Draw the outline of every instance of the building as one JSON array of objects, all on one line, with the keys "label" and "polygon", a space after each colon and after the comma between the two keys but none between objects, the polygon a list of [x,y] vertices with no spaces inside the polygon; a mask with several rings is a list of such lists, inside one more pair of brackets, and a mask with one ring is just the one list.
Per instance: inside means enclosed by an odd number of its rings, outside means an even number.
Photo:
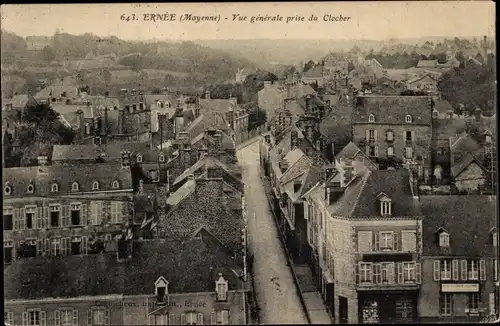
[{"label": "building", "polygon": [[415,322],[418,318],[417,306],[419,289],[422,279],[420,260],[422,244],[421,214],[411,175],[407,169],[365,171],[367,170],[344,169],[344,173],[327,181],[321,193],[325,200],[325,207],[316,211],[325,226],[327,234],[331,237],[329,264],[333,264],[335,320],[341,323],[400,323]]},{"label": "building", "polygon": [[34,95],[34,99],[47,100],[51,103],[56,103],[60,102],[62,103],[66,103],[79,99],[79,89],[74,86],[64,86],[54,85],[52,86],[48,86],[38,92]]},{"label": "building", "polygon": [[429,178],[431,166],[431,101],[430,97],[420,96],[365,96],[355,96],[352,123],[352,140],[359,148],[364,148],[367,155],[378,163],[382,163],[381,167],[402,163],[410,165],[418,178],[424,181]]},{"label": "building", "polygon": [[447,322],[452,323],[463,322],[474,323],[487,316],[498,313],[498,287],[494,285],[498,280],[498,244],[496,206],[496,197],[471,195],[469,196],[422,196],[420,201],[424,217],[423,224],[422,283],[418,309],[421,322]]},{"label": "building", "polygon": [[200,232],[181,242],[177,240],[139,240],[123,235],[117,242],[118,252],[108,252],[98,255],[59,257],[37,257],[15,262],[4,270],[5,285],[5,321],[11,325],[120,325],[211,324],[246,324],[248,286],[243,268],[235,263],[225,249],[207,233]]},{"label": "building", "polygon": [[46,158],[40,157],[40,165],[35,167],[4,168],[4,204],[3,208],[4,232],[4,257],[6,263],[11,263],[21,257],[45,257],[99,253],[99,246],[106,246],[129,222],[133,216],[130,210],[133,188],[130,167],[124,167],[120,164],[91,164],[75,166],[45,166]]},{"label": "building", "polygon": [[320,66],[314,66],[307,71],[303,73],[302,78],[301,76],[301,81],[306,84],[317,84],[319,88],[320,87],[324,87],[326,80],[325,74],[324,67]]},{"label": "building", "polygon": [[411,79],[406,82],[406,85],[407,89],[415,91],[422,91],[435,96],[438,94],[438,90],[437,83],[438,85],[438,80],[431,75],[429,74],[425,74],[422,76],[420,76],[416,78]]}]

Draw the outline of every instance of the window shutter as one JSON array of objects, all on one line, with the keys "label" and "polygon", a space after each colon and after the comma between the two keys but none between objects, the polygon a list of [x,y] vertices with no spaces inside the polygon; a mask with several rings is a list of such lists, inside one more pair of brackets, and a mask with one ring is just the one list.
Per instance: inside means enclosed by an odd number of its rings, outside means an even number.
[{"label": "window shutter", "polygon": [[36,222],[37,220],[36,227],[38,229],[42,229],[43,227],[43,207],[38,207],[37,217]]},{"label": "window shutter", "polygon": [[170,325],[174,325],[176,324],[175,315],[176,314],[169,314],[169,323]]},{"label": "window shutter", "polygon": [[81,253],[83,254],[87,254],[88,242],[87,244],[88,240],[87,236],[82,236],[81,249]]},{"label": "window shutter", "polygon": [[452,263],[452,279],[455,280],[459,280],[459,261],[457,260],[453,260]]},{"label": "window shutter", "polygon": [[398,232],[394,232],[393,235],[393,250],[397,252],[398,250],[399,252],[399,236]]},{"label": "window shutter", "polygon": [[66,244],[67,255],[71,255],[71,238],[69,237],[66,238],[67,246]]},{"label": "window shutter", "polygon": [[50,244],[50,239],[45,239],[44,242],[44,255],[49,256],[50,256],[51,251]]},{"label": "window shutter", "polygon": [[497,281],[498,281],[498,263],[497,259],[494,259],[493,263],[494,267],[494,280]]},{"label": "window shutter", "polygon": [[148,320],[148,325],[155,325],[155,316],[153,315],[149,315]]},{"label": "window shutter", "polygon": [[93,316],[92,311],[91,309],[87,311],[87,325],[92,325],[93,323],[93,318],[92,318]]},{"label": "window shutter", "polygon": [[73,325],[77,326],[78,324],[78,310],[73,310]]},{"label": "window shutter", "polygon": [[365,154],[367,155],[371,154],[369,152],[369,147],[367,144],[365,147]]},{"label": "window shutter", "polygon": [[375,156],[378,157],[379,149],[379,147],[377,146],[375,146]]},{"label": "window shutter", "polygon": [[415,141],[415,131],[411,131],[411,134],[412,142]]},{"label": "window shutter", "polygon": [[496,314],[495,303],[495,293],[489,293],[489,311],[490,315],[492,315]]},{"label": "window shutter", "polygon": [[380,284],[381,282],[381,265],[379,264],[374,264],[373,267],[373,274],[372,272],[373,278],[373,283],[376,284]]},{"label": "window shutter", "polygon": [[216,319],[215,312],[211,312],[210,315],[210,321],[211,325],[215,325],[216,323]]},{"label": "window shutter", "polygon": [[81,209],[81,216],[82,220],[81,221],[81,225],[85,226],[85,225],[89,224],[87,222],[88,217],[87,216],[87,202],[83,203],[82,202]]},{"label": "window shutter", "polygon": [[397,263],[397,279],[398,284],[403,284],[403,272],[402,263]]},{"label": "window shutter", "polygon": [[434,281],[439,281],[440,279],[440,261],[438,260],[434,260],[434,264],[433,262],[434,268]]},{"label": "window shutter", "polygon": [[486,281],[486,275],[485,260],[480,260],[479,263],[479,268],[480,280],[484,281],[485,279]]},{"label": "window shutter", "polygon": [[22,322],[23,326],[27,326],[28,324],[28,320],[29,320],[28,316],[28,312],[23,312],[22,315]]},{"label": "window shutter", "polygon": [[395,282],[395,263],[391,263],[388,265],[389,277],[389,282],[392,284],[396,283]]},{"label": "window shutter", "polygon": [[62,219],[61,224],[64,228],[65,227],[69,226],[69,218],[70,210],[68,205],[62,205],[62,210],[61,219]]},{"label": "window shutter", "polygon": [[19,208],[15,208],[14,210],[13,208],[13,214],[14,226],[14,230],[20,230],[20,210]]},{"label": "window shutter", "polygon": [[222,313],[222,324],[227,325],[229,324],[229,312],[227,310],[223,310]]},{"label": "window shutter", "polygon": [[55,324],[56,326],[60,326],[61,322],[61,319],[60,312],[61,311],[58,310],[54,311],[54,316]]},{"label": "window shutter", "polygon": [[368,142],[370,135],[369,131],[367,128],[365,131],[365,138]]},{"label": "window shutter", "polygon": [[104,324],[106,325],[110,325],[110,309],[108,308],[105,309]]},{"label": "window shutter", "polygon": [[355,284],[359,284],[360,282],[360,274],[359,276],[360,271],[359,267],[359,263],[355,265]]},{"label": "window shutter", "polygon": [[38,240],[36,241],[37,255],[38,257],[42,256],[43,252],[43,240]]},{"label": "window shutter", "polygon": [[26,229],[26,217],[25,208],[20,208],[20,218],[19,216],[20,222],[20,229],[22,230]]},{"label": "window shutter", "polygon": [[203,325],[203,313],[198,313],[197,316],[197,324],[199,325]]},{"label": "window shutter", "polygon": [[372,231],[358,231],[358,252],[368,252],[372,251],[372,244],[373,238]]},{"label": "window shutter", "polygon": [[43,228],[48,228],[50,227],[49,218],[50,214],[49,211],[49,207],[43,207]]},{"label": "window shutter", "polygon": [[467,280],[467,260],[461,260],[461,280]]},{"label": "window shutter", "polygon": [[374,244],[373,249],[374,247],[374,251],[380,251],[379,232],[375,232],[373,233],[374,237],[374,241],[373,239]]},{"label": "window shutter", "polygon": [[416,282],[417,284],[421,284],[421,263],[415,263],[415,267],[416,273],[415,272],[416,278]]},{"label": "window shutter", "polygon": [[377,138],[377,131],[375,128],[374,133],[374,139],[376,142]]},{"label": "window shutter", "polygon": [[385,131],[385,142],[389,141],[388,140],[388,131]]},{"label": "window shutter", "polygon": [[67,245],[66,238],[62,238],[61,241],[61,253],[62,255],[66,255],[67,251]]},{"label": "window shutter", "polygon": [[40,311],[40,326],[46,326],[46,312],[44,311]]},{"label": "window shutter", "polygon": [[184,313],[182,315],[181,313],[181,318],[180,323],[181,325],[185,325],[186,323],[186,317]]}]

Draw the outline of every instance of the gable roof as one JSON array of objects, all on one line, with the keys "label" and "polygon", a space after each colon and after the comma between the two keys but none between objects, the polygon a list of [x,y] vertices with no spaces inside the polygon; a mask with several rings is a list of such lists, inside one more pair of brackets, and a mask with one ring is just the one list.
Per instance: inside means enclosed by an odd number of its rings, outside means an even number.
[{"label": "gable roof", "polygon": [[[117,190],[112,188],[113,181],[118,181],[120,185],[120,189],[129,190],[133,189],[132,182],[131,172],[129,168],[122,168],[120,164],[103,163],[101,164],[81,164],[77,166],[66,166],[56,165],[40,167],[24,167],[6,168],[3,170],[4,174],[4,183],[8,183],[11,187],[11,197],[42,196],[55,196],[72,192],[72,184],[76,181],[79,185],[79,192],[85,192],[92,191],[92,184],[95,180],[99,182],[99,188],[98,192],[109,190]],[[53,183],[57,183],[59,190],[57,193],[51,193],[51,187]],[[34,194],[27,194],[27,189],[30,184],[34,185]]]},{"label": "gable roof", "polygon": [[456,177],[466,169],[470,164],[475,163],[482,169],[485,170],[485,169],[482,165],[482,164],[473,154],[469,152],[451,167],[451,173],[453,177]]},{"label": "gable roof", "polygon": [[54,145],[52,153],[52,161],[79,160],[92,160],[98,157],[104,158],[106,160],[114,160],[121,159],[122,156],[121,151],[129,151],[131,156],[139,154],[143,157],[143,162],[157,162],[161,153],[167,157],[170,152],[169,148],[164,148],[162,151],[154,147],[152,149],[148,143],[134,142],[115,142],[113,143],[105,144],[98,146],[92,144],[84,145]]},{"label": "gable roof", "polygon": [[408,84],[414,83],[424,79],[424,78],[428,78],[427,77],[437,82],[437,79],[432,76],[431,74],[427,73],[421,76],[417,77],[416,77],[407,81]]},{"label": "gable roof", "polygon": [[[155,295],[155,283],[160,277],[164,277],[169,283],[169,293],[210,292],[215,291],[215,283],[218,273],[222,273],[228,284],[230,290],[239,289],[237,276],[241,271],[234,261],[229,259],[230,255],[214,242],[202,239],[182,242],[174,240],[144,240],[134,241],[132,258],[126,262],[118,263],[115,253],[109,253],[78,256],[46,257],[26,258],[17,260],[4,269],[4,278],[7,282],[5,286],[4,295],[7,300],[20,299],[66,298],[84,296],[111,295]],[[27,279],[31,281],[29,286],[22,286]],[[209,267],[213,268],[214,274],[209,273]],[[78,269],[79,273],[71,273],[74,269]],[[191,271],[186,273],[178,271]]]},{"label": "gable roof", "polygon": [[373,113],[376,119],[374,124],[405,124],[405,115],[410,115],[414,118],[412,124],[423,125],[431,125],[432,119],[432,115],[429,101],[431,97],[425,96],[365,96],[357,96],[357,103],[353,111],[353,123],[368,123],[368,116]]},{"label": "gable roof", "polygon": [[315,66],[311,68],[303,74],[303,77],[310,78],[322,78],[323,76],[324,68],[320,66]]},{"label": "gable roof", "polygon": [[495,196],[470,195],[466,196],[455,196],[421,196],[420,201],[423,217],[423,254],[428,256],[437,255],[442,255],[439,243],[436,238],[436,231],[440,228],[445,229],[450,236],[450,254],[457,256],[482,257],[489,256],[494,257],[495,252],[490,235],[490,230],[497,225],[496,211],[497,201]]}]

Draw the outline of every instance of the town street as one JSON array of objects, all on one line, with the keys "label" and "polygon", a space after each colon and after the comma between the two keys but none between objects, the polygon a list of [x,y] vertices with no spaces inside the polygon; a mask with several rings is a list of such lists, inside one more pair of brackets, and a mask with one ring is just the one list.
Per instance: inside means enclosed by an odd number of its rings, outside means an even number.
[{"label": "town street", "polygon": [[306,324],[307,322],[290,269],[287,265],[286,255],[279,238],[277,229],[269,207],[259,172],[259,144],[257,142],[238,151],[238,159],[243,169],[243,179],[246,185],[245,193],[248,211],[248,243],[250,251],[254,256],[254,272],[255,288],[258,306],[260,307],[259,315],[261,324]]}]

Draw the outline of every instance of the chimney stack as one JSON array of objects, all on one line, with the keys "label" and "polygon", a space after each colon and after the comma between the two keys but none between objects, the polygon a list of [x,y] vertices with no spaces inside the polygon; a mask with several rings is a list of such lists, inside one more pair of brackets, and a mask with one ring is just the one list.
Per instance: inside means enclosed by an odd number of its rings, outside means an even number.
[{"label": "chimney stack", "polygon": [[118,123],[118,134],[124,134],[124,128],[125,114],[124,109],[120,107],[119,109],[118,116],[119,114]]},{"label": "chimney stack", "polygon": [[76,113],[77,113],[78,125],[78,134],[81,141],[83,141],[85,133],[85,129],[84,114],[83,110],[79,109]]},{"label": "chimney stack", "polygon": [[122,168],[126,168],[130,166],[130,152],[128,151],[121,151],[121,154]]}]

